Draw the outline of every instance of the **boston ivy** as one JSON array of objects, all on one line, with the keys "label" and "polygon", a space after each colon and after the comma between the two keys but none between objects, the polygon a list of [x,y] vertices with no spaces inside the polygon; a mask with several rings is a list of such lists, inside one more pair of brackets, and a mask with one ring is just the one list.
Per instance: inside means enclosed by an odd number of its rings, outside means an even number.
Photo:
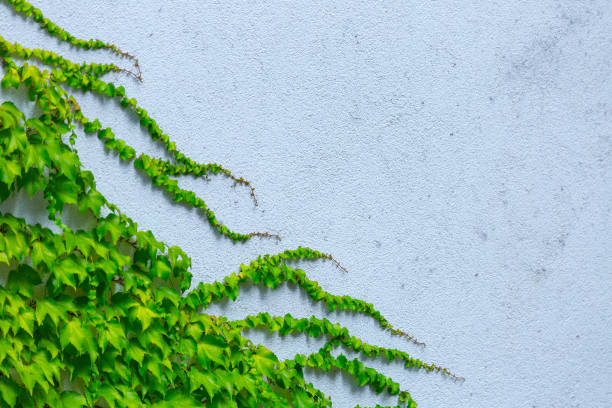
[{"label": "boston ivy", "polygon": [[[200,196],[179,187],[176,176],[188,174],[203,177],[220,174],[248,187],[257,206],[252,184],[218,164],[199,164],[180,151],[143,108],[127,96],[124,88],[99,79],[106,73],[122,71],[141,79],[137,58],[110,44],[97,40],[79,40],[43,16],[42,12],[23,0],[7,0],[16,11],[38,23],[48,34],[82,49],[106,49],[133,62],[134,71],[111,64],[78,64],[45,49],[29,49],[0,37],[0,57],[3,67],[2,88],[23,88],[42,114],[29,118],[10,101],[0,105],[0,203],[23,189],[31,196],[41,191],[47,203],[48,218],[58,226],[57,233],[6,213],[0,213],[0,262],[9,266],[8,280],[0,289],[0,407],[122,407],[316,407],[331,406],[331,400],[304,380],[303,367],[342,371],[354,377],[359,385],[398,396],[398,406],[416,407],[408,392],[401,390],[399,384],[359,361],[331,351],[338,346],[373,357],[402,361],[406,367],[437,371],[458,379],[445,368],[421,361],[401,351],[367,344],[327,319],[300,319],[263,313],[235,321],[205,313],[210,304],[227,298],[236,299],[243,284],[260,284],[275,288],[286,281],[300,286],[313,300],[325,303],[331,311],[339,309],[371,316],[382,328],[417,343],[416,339],[394,327],[370,304],[354,298],[327,293],[301,270],[289,266],[290,261],[326,259],[341,267],[332,256],[303,246],[274,255],[263,255],[221,281],[201,284],[186,294],[191,285],[190,258],[180,248],[158,241],[151,232],[142,230],[97,190],[94,175],[83,169],[74,145],[77,128],[96,136],[122,160],[130,162],[172,199],[200,209],[217,232],[238,243],[256,237],[280,238],[266,232],[237,233],[222,224]],[[171,160],[156,159],[136,151],[97,119],[85,115],[70,90],[96,93],[114,101],[139,118],[141,126],[170,154]],[[285,335],[295,333],[328,339],[318,352],[280,361],[271,351],[244,338],[242,330],[258,327]],[[71,205],[96,220],[93,227],[74,230],[63,222],[63,211]]]}]

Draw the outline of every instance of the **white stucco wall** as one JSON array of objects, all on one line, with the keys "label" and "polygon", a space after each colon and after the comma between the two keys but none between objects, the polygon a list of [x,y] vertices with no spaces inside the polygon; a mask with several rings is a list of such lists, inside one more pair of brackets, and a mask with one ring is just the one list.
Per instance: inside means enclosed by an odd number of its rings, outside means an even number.
[{"label": "white stucco wall", "polygon": [[[81,136],[76,143],[84,165],[95,173],[99,189],[136,221],[165,242],[182,247],[192,256],[196,281],[218,280],[257,255],[305,245],[333,254],[351,271],[345,275],[330,263],[303,264],[303,268],[328,291],[372,301],[392,322],[429,344],[423,349],[382,332],[368,319],[330,314],[368,342],[401,348],[425,360],[441,363],[468,380],[457,384],[441,376],[404,370],[400,364],[369,363],[397,379],[423,407],[602,407],[612,407],[612,219],[612,6],[609,1],[436,1],[358,2],[113,1],[35,0],[49,18],[79,37],[109,40],[139,57],[145,81],[142,85],[125,76],[112,76],[152,115],[183,151],[199,161],[220,163],[253,181],[261,205],[254,209],[247,190],[218,177],[209,183],[187,179],[182,182],[202,195],[223,222],[240,233],[258,230],[280,233],[284,241],[256,240],[238,246],[216,236],[198,212],[174,204],[147,183],[134,168],[105,153],[98,139]],[[215,307],[212,312],[233,317],[263,311],[301,316],[326,314],[298,291],[285,287],[275,291],[253,288],[244,291],[239,301]],[[104,52],[87,53],[68,49],[0,4],[0,35],[28,46],[44,46],[79,60],[118,61]],[[139,150],[159,155],[135,120],[112,103],[80,95],[85,114],[99,119]],[[333,398],[335,408],[396,401],[356,387],[347,377],[309,372],[310,380]],[[250,334],[283,357],[319,348],[319,341]],[[1,206],[36,221],[45,204],[22,197]],[[3,92],[0,96],[24,102],[19,92]]]}]

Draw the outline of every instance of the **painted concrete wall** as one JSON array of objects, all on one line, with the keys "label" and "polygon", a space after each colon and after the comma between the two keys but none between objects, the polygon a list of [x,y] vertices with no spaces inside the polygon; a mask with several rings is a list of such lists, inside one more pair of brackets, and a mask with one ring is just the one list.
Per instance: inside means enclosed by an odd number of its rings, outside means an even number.
[{"label": "painted concrete wall", "polygon": [[[216,236],[198,212],[176,205],[151,186],[132,167],[105,153],[97,139],[81,136],[76,144],[85,166],[96,174],[99,189],[144,227],[169,244],[179,245],[192,256],[196,281],[218,280],[255,256],[304,245],[334,254],[351,271],[346,275],[327,262],[302,265],[328,291],[373,301],[391,322],[429,344],[423,349],[382,332],[368,319],[338,314],[329,315],[369,342],[401,348],[421,358],[447,366],[468,380],[461,384],[436,375],[404,370],[399,364],[371,363],[409,389],[422,407],[612,407],[612,251],[612,157],[612,7],[608,1],[443,1],[351,2],[119,1],[35,0],[51,19],[78,36],[103,38],[139,56],[145,80],[142,85],[122,75],[111,77],[136,97],[184,152],[199,160],[218,162],[254,182],[261,206],[254,208],[246,190],[220,178],[207,182],[186,178],[180,182],[201,194],[227,225],[240,232],[259,230],[281,233],[284,241],[257,240],[238,246]],[[325,316],[325,311],[292,287],[276,290],[246,289],[239,301],[214,307],[212,312],[237,317],[260,311]],[[87,53],[68,49],[0,5],[1,36],[31,46],[45,46],[78,60],[117,61],[104,52]],[[109,102],[79,95],[84,110],[142,151],[160,155],[133,118]],[[395,402],[368,389],[357,389],[348,377],[308,372],[309,379],[332,397],[336,407]],[[283,357],[318,348],[317,341],[249,333]],[[44,202],[23,197],[1,205],[32,220],[43,219]],[[3,92],[2,97],[24,102],[23,92]]]}]

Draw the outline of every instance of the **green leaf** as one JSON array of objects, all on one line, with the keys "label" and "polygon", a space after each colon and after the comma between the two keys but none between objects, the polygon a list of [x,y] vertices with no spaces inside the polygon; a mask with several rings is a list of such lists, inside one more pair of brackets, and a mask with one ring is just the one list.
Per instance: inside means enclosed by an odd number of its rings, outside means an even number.
[{"label": "green leaf", "polygon": [[131,360],[138,362],[139,365],[142,365],[142,363],[146,354],[145,350],[133,343],[128,347],[127,347],[125,351],[126,353],[127,361],[133,361]]},{"label": "green leaf", "polygon": [[42,372],[47,382],[51,385],[55,380],[60,381],[61,379],[60,371],[63,364],[59,361],[55,359],[49,361],[48,354],[44,351],[38,351],[32,359],[35,367]]},{"label": "green leaf", "polygon": [[54,272],[57,278],[58,282],[65,284],[71,287],[76,288],[77,284],[77,279],[75,279],[75,275],[79,280],[83,280],[87,278],[87,273],[83,266],[77,263],[74,256],[71,256],[62,260],[61,260],[55,269]]},{"label": "green leaf", "polygon": [[28,142],[24,128],[20,126],[16,126],[8,130],[9,134],[8,138],[8,142],[6,146],[5,154],[9,154],[16,150],[23,151],[28,144]]},{"label": "green leaf", "polygon": [[70,344],[76,349],[79,354],[81,354],[86,351],[88,352],[94,361],[97,357],[97,351],[95,345],[94,338],[89,328],[88,327],[84,327],[80,321],[76,319],[72,319],[61,329],[60,340],[61,347],[64,349]]},{"label": "green leaf", "polygon": [[16,320],[18,324],[18,327],[22,329],[26,332],[31,336],[33,336],[35,316],[34,318],[34,312],[30,311],[25,311],[20,313],[16,316]]},{"label": "green leaf", "polygon": [[61,395],[61,403],[63,406],[63,408],[79,408],[87,405],[87,401],[83,395],[72,391],[63,391]]},{"label": "green leaf", "polygon": [[33,265],[36,266],[42,262],[43,262],[49,267],[53,264],[56,258],[55,252],[50,248],[42,241],[36,241],[33,245],[31,255]]},{"label": "green leaf", "polygon": [[8,185],[11,185],[15,178],[21,175],[21,168],[18,162],[10,160],[5,159],[4,157],[0,157],[0,181]]},{"label": "green leaf", "polygon": [[115,321],[111,321],[106,324],[104,328],[99,329],[99,337],[98,342],[101,349],[103,352],[105,350],[108,344],[112,345],[117,351],[122,351],[126,346],[128,342],[125,332],[122,327],[119,323]]},{"label": "green leaf", "polygon": [[13,69],[9,69],[2,79],[0,83],[2,88],[4,89],[10,87],[18,88],[21,80],[18,72],[16,69],[12,68]]},{"label": "green leaf", "polygon": [[110,235],[112,243],[115,245],[122,233],[122,226],[119,218],[117,215],[110,213],[106,218],[101,220],[96,228],[96,232],[100,238],[104,237],[107,232]]},{"label": "green leaf", "polygon": [[46,379],[44,378],[43,373],[36,365],[25,365],[17,364],[15,368],[30,395],[32,395],[32,393],[36,384],[40,384],[45,390],[45,392],[49,390],[49,385]]},{"label": "green leaf", "polygon": [[18,259],[22,259],[27,253],[28,246],[25,237],[23,233],[8,233],[4,236],[5,244],[5,251],[9,259],[13,258]]},{"label": "green leaf", "polygon": [[98,191],[91,189],[88,193],[81,197],[78,203],[78,208],[81,213],[89,209],[98,217],[100,214],[100,210],[106,201],[102,195]]},{"label": "green leaf", "polygon": [[190,391],[192,392],[202,386],[204,387],[210,398],[213,398],[214,396],[221,388],[220,384],[218,384],[218,379],[210,372],[203,372],[197,369],[192,367],[190,371],[190,383],[191,381]]},{"label": "green leaf", "polygon": [[93,122],[89,122],[85,123],[84,128],[85,133],[90,134],[94,133],[101,129],[101,124],[96,118]]},{"label": "green leaf", "polygon": [[301,389],[296,389],[293,395],[293,401],[295,408],[312,408],[316,406],[314,402],[311,397],[307,393],[307,392]]},{"label": "green leaf", "polygon": [[32,168],[23,176],[22,182],[24,189],[27,191],[31,199],[36,192],[45,188],[47,180],[42,174],[40,170]]},{"label": "green leaf", "polygon": [[209,360],[225,367],[227,363],[228,351],[227,344],[221,336],[209,335],[204,335],[199,340],[197,346],[197,354],[199,358],[205,361]]},{"label": "green leaf", "polygon": [[150,325],[153,319],[159,316],[159,315],[150,309],[139,304],[135,304],[137,305],[133,305],[130,311],[130,317],[132,321],[138,321],[141,323],[143,331],[147,329]]},{"label": "green leaf", "polygon": [[103,397],[110,407],[113,408],[116,406],[115,402],[121,400],[121,394],[114,388],[107,384],[103,384],[98,390],[98,396]]},{"label": "green leaf", "polygon": [[65,316],[67,312],[66,307],[62,303],[54,301],[50,299],[40,299],[37,303],[35,314],[37,323],[41,326],[47,316],[51,319],[55,326],[57,327],[60,319],[65,320]]},{"label": "green leaf", "polygon": [[65,176],[60,176],[55,179],[54,185],[53,183],[52,188],[52,193],[61,204],[77,204],[78,197],[79,191],[79,187],[73,182]]},{"label": "green leaf", "polygon": [[254,364],[258,371],[259,371],[268,377],[273,378],[274,376],[274,369],[275,365],[279,362],[278,358],[268,349],[263,346],[259,345],[256,352],[253,356]]},{"label": "green leaf", "polygon": [[151,273],[153,277],[158,277],[166,281],[170,276],[172,271],[168,261],[161,257],[160,256],[151,269]]},{"label": "green leaf", "polygon": [[33,287],[40,284],[42,282],[40,276],[34,269],[27,265],[22,264],[10,272],[8,277],[7,288],[14,292],[22,294],[25,297],[29,298],[33,296]]},{"label": "green leaf", "polygon": [[210,408],[237,408],[237,404],[236,401],[230,398],[223,394],[217,394],[212,400],[210,404]]},{"label": "green leaf", "polygon": [[79,169],[80,164],[77,156],[73,152],[69,151],[64,151],[59,154],[56,163],[59,168],[61,174],[65,175],[67,179],[73,182],[75,181],[76,175]]},{"label": "green leaf", "polygon": [[151,406],[153,408],[178,408],[176,407],[185,408],[202,408],[203,406],[201,402],[199,402],[189,395],[174,390],[170,391],[164,400],[156,403]]},{"label": "green leaf", "polygon": [[10,380],[4,378],[0,380],[0,394],[5,402],[11,407],[15,407],[17,401],[17,397],[19,392],[19,389],[15,383]]},{"label": "green leaf", "polygon": [[0,119],[2,119],[2,129],[10,128],[16,126],[25,116],[13,103],[9,101],[4,101],[0,106]]}]

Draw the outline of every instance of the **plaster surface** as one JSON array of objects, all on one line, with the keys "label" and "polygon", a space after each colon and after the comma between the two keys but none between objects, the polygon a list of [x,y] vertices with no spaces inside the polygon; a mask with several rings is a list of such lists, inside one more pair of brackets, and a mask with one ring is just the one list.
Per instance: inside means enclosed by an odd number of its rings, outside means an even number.
[{"label": "plaster surface", "polygon": [[[300,316],[326,316],[344,324],[368,342],[400,348],[420,358],[445,365],[468,380],[457,384],[439,375],[404,370],[400,364],[369,363],[399,381],[424,408],[458,407],[601,408],[612,407],[612,219],[612,7],[608,1],[407,1],[367,2],[105,1],[47,0],[33,2],[51,19],[78,37],[105,39],[138,56],[145,80],[141,85],[125,75],[110,75],[155,118],[182,151],[201,162],[218,162],[254,183],[260,206],[254,207],[247,190],[219,177],[207,182],[184,177],[180,183],[195,190],[230,228],[239,232],[268,231],[281,234],[283,241],[257,240],[239,246],[218,237],[196,211],[174,204],[135,170],[104,151],[98,139],[81,134],[76,145],[85,167],[94,172],[100,190],[145,229],[170,245],[179,245],[192,257],[195,282],[220,279],[256,256],[304,245],[331,253],[349,269],[348,275],[324,262],[301,264],[328,291],[371,301],[394,323],[428,344],[424,349],[380,331],[369,319],[324,311],[293,287],[273,291],[247,287],[238,300],[213,307],[210,312],[236,318],[261,311]],[[28,46],[53,49],[78,61],[122,61],[104,52],[81,52],[58,43],[1,4],[0,35]],[[133,118],[111,102],[76,94],[87,116],[97,117],[140,152],[162,155]],[[307,372],[308,378],[334,400],[334,407],[395,404],[395,400],[358,387],[346,376]],[[248,334],[283,357],[319,348],[320,342],[299,337],[284,338],[256,332]],[[23,195],[0,206],[34,221],[44,222],[44,202]],[[28,107],[22,90],[0,95]]]}]

